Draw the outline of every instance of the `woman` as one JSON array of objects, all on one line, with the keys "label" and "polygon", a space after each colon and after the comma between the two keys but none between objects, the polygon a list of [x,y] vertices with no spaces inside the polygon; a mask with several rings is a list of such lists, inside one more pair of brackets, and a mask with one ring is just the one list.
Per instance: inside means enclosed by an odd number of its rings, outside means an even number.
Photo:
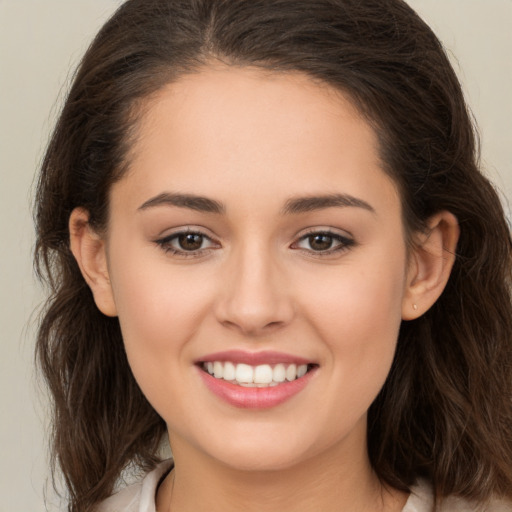
[{"label": "woman", "polygon": [[[474,136],[459,84],[437,39],[411,9],[400,0],[242,1],[128,0],[101,30],[82,61],[43,162],[37,197],[37,266],[53,289],[39,332],[38,355],[55,401],[54,454],[66,480],[71,510],[187,511],[192,510],[389,510],[511,510],[506,501],[512,497],[510,236],[498,198],[477,167]],[[152,472],[140,483],[112,495],[124,470],[134,465]],[[158,465],[158,446],[167,434],[174,458]]]}]

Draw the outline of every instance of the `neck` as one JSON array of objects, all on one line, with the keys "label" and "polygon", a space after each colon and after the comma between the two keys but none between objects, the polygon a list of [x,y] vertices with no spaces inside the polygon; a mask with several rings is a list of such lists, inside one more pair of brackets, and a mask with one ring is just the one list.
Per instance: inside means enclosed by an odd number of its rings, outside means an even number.
[{"label": "neck", "polygon": [[365,442],[358,454],[340,454],[329,452],[328,456],[321,454],[295,465],[271,471],[241,470],[227,466],[190,449],[184,450],[174,449],[175,468],[160,486],[157,498],[157,512],[196,512],[203,509],[212,512],[237,512],[241,510],[249,512],[308,512],[321,510],[325,512],[348,511],[352,512],[381,511],[391,512],[400,511],[405,503],[407,496],[395,490],[383,487],[370,466],[366,451]]}]

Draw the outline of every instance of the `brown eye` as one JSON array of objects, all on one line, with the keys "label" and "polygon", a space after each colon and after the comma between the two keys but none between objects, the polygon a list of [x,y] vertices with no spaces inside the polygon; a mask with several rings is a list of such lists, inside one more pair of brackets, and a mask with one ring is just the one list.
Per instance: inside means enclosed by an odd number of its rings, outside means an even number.
[{"label": "brown eye", "polygon": [[319,233],[320,234],[315,234],[308,237],[309,247],[314,251],[324,251],[329,250],[332,246],[334,241],[332,236],[327,234]]},{"label": "brown eye", "polygon": [[155,241],[155,243],[163,249],[167,253],[182,257],[203,256],[208,253],[209,249],[219,248],[219,244],[215,242],[208,236],[200,232],[192,231],[184,231],[175,233],[161,239]]},{"label": "brown eye", "polygon": [[203,235],[195,233],[182,233],[177,237],[179,246],[181,250],[188,251],[195,251],[200,250],[203,244],[204,240]]},{"label": "brown eye", "polygon": [[296,249],[300,249],[319,256],[325,256],[337,254],[347,250],[355,244],[353,239],[334,232],[326,231],[316,231],[305,235],[292,245],[292,248]]}]

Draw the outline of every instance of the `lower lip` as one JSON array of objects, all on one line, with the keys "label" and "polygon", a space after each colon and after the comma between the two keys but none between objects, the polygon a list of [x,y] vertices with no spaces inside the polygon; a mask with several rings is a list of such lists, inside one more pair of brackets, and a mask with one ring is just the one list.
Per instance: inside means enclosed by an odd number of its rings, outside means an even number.
[{"label": "lower lip", "polygon": [[230,383],[222,379],[218,379],[212,376],[208,373],[198,368],[201,377],[210,391],[231,405],[239,408],[250,409],[266,409],[274,407],[283,403],[290,399],[304,389],[310,381],[314,373],[316,373],[316,368],[313,368],[302,377],[290,382],[285,382],[275,386],[259,388],[257,387],[246,387]]}]

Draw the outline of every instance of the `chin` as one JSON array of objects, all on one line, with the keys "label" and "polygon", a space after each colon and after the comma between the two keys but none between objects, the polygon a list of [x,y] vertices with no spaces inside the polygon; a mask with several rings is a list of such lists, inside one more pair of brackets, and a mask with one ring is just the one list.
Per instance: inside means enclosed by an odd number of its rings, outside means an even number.
[{"label": "chin", "polygon": [[286,432],[264,432],[260,428],[257,434],[249,430],[242,436],[228,435],[217,443],[212,439],[208,446],[204,445],[204,449],[208,455],[222,464],[234,470],[244,472],[267,472],[287,470],[298,466],[313,458],[329,453],[334,440],[326,437],[320,439],[309,433],[309,435],[302,431],[291,432],[289,427]]}]

